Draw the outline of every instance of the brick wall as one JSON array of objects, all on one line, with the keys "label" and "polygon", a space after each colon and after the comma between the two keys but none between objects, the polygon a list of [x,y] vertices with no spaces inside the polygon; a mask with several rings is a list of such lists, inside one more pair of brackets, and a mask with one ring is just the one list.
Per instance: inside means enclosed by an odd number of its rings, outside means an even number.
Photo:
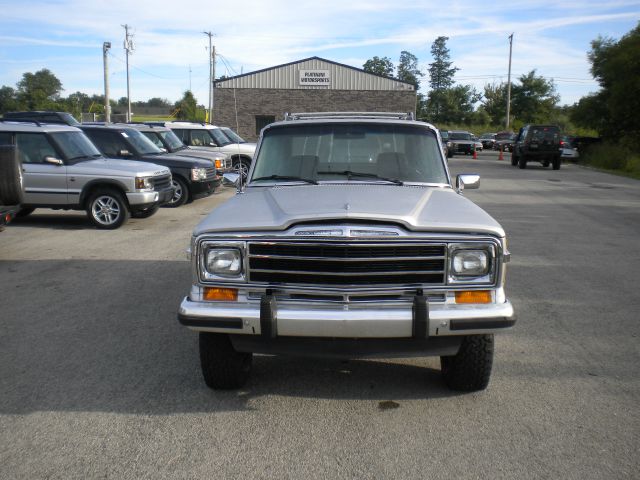
[{"label": "brick wall", "polygon": [[357,91],[318,89],[294,89],[290,90],[272,89],[236,89],[234,98],[234,89],[218,88],[215,92],[214,117],[213,124],[227,126],[236,129],[235,103],[237,104],[238,116],[238,133],[248,141],[257,141],[255,116],[274,116],[276,121],[282,120],[285,112],[369,111],[416,112],[416,91]]}]

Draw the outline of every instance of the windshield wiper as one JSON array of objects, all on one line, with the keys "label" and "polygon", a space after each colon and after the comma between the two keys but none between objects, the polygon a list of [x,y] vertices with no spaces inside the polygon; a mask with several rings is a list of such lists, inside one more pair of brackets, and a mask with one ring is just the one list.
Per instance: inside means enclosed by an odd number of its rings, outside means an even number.
[{"label": "windshield wiper", "polygon": [[99,153],[97,154],[85,155],[81,155],[73,157],[68,159],[68,161],[71,161],[86,158],[99,158],[103,156],[103,155]]},{"label": "windshield wiper", "polygon": [[316,173],[322,174],[346,175],[349,181],[352,177],[369,178],[385,181],[398,185],[404,185],[404,182],[397,179],[393,179],[385,177],[382,177],[372,173],[355,172],[348,170],[342,171],[319,171]]},{"label": "windshield wiper", "polygon": [[318,182],[314,180],[295,176],[275,175],[273,175],[260,177],[256,178],[252,178],[251,181],[268,180],[274,180],[295,181],[299,181],[311,184],[318,185]]}]

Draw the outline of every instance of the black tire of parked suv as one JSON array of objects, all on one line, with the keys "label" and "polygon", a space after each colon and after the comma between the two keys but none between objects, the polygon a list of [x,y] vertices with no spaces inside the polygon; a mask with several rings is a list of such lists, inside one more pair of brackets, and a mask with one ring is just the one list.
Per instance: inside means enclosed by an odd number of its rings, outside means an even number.
[{"label": "black tire of parked suv", "polygon": [[0,204],[5,205],[17,205],[23,202],[24,196],[23,177],[21,165],[18,157],[16,148],[11,145],[0,145]]},{"label": "black tire of parked suv", "polygon": [[155,214],[159,209],[159,205],[154,205],[156,206],[145,208],[147,209],[132,211],[131,214],[132,218],[148,218]]},{"label": "black tire of parked suv", "polygon": [[494,343],[493,335],[472,335],[464,337],[458,353],[453,356],[441,356],[441,372],[446,385],[453,390],[469,392],[483,390],[489,385],[493,361]]},{"label": "black tire of parked suv", "polygon": [[554,156],[553,160],[552,161],[552,166],[553,170],[559,170],[561,165],[561,157],[559,156]]},{"label": "black tire of parked suv", "polygon": [[525,155],[519,155],[518,158],[518,167],[521,169],[525,169],[527,165],[527,159]]},{"label": "black tire of parked suv", "polygon": [[233,165],[234,171],[240,174],[242,178],[242,183],[245,183],[246,181],[251,164],[246,160],[242,159],[240,160],[234,160]]},{"label": "black tire of parked suv", "polygon": [[511,164],[512,166],[516,166],[518,163],[518,157],[515,152],[512,152],[511,157]]},{"label": "black tire of parked suv", "polygon": [[100,229],[116,229],[123,225],[129,218],[130,212],[122,194],[115,190],[107,188],[102,188],[91,193],[86,204],[86,209],[88,217],[95,226]]},{"label": "black tire of parked suv", "polygon": [[237,352],[234,348],[228,335],[216,333],[199,332],[199,349],[202,373],[206,384],[209,388],[227,390],[240,388],[245,384],[249,377],[252,365],[252,353]]},{"label": "black tire of parked suv", "polygon": [[175,208],[179,207],[183,205],[188,202],[189,196],[189,191],[187,183],[181,178],[177,176],[173,176],[172,183],[175,189],[173,198],[167,203],[164,206],[168,208]]},{"label": "black tire of parked suv", "polygon": [[29,215],[35,211],[35,208],[31,207],[24,207],[19,210],[16,214],[16,218],[23,218]]}]

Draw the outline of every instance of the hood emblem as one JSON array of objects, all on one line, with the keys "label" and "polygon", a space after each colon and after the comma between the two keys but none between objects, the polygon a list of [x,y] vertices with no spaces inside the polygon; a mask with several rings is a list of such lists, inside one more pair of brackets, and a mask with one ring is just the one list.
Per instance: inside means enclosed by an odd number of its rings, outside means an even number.
[{"label": "hood emblem", "polygon": [[349,211],[351,207],[349,203],[347,203],[344,205],[344,209],[347,211]]}]

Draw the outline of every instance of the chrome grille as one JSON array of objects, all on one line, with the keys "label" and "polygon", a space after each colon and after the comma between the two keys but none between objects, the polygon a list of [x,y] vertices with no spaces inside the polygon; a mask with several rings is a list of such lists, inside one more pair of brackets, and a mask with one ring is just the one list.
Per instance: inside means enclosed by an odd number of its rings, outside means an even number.
[{"label": "chrome grille", "polygon": [[161,191],[167,189],[171,186],[171,175],[165,175],[161,176],[153,177],[154,190],[159,191]]},{"label": "chrome grille", "polygon": [[207,172],[206,179],[208,180],[212,180],[216,177],[217,173],[216,168],[214,167],[210,168],[206,168],[206,174]]},{"label": "chrome grille", "polygon": [[287,243],[250,242],[248,246],[248,263],[249,281],[254,282],[276,284],[321,285],[445,285],[445,256],[446,249],[444,244],[387,243]]}]

